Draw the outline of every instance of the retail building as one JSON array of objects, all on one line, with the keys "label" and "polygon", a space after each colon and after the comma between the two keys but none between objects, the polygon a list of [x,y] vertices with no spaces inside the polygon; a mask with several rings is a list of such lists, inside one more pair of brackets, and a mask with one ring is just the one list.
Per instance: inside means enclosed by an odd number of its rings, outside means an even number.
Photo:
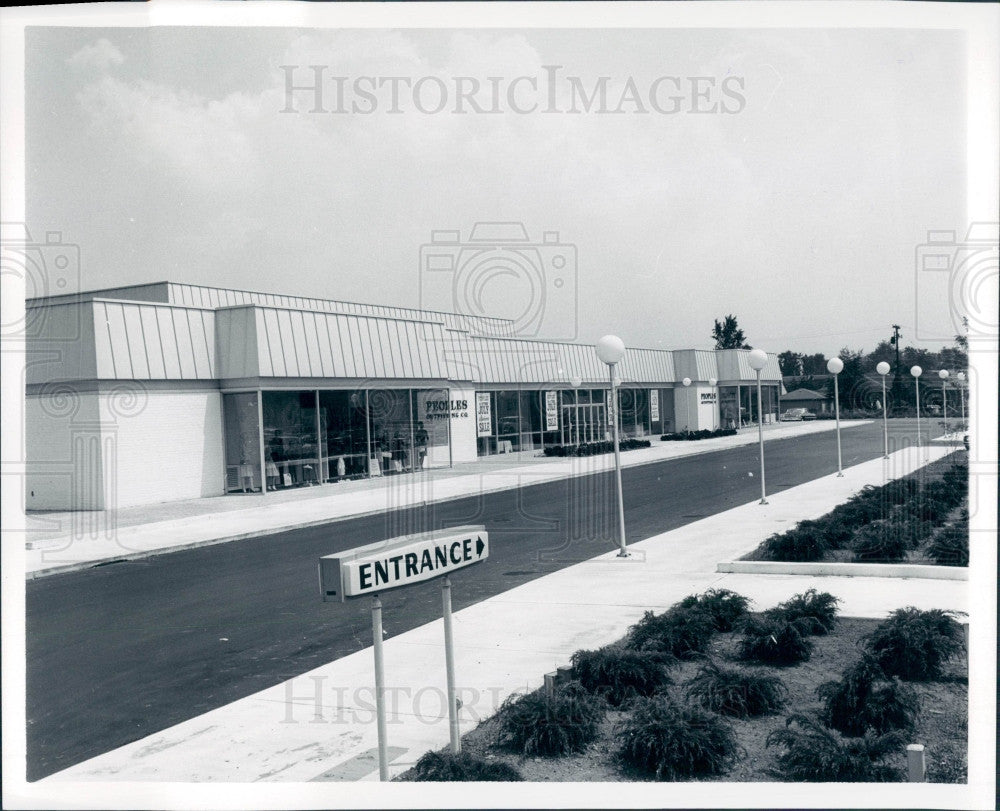
[{"label": "retail building", "polygon": [[[590,345],[518,339],[509,320],[162,282],[27,301],[26,508],[31,509],[103,509],[236,492],[263,492],[459,464],[483,455],[543,450],[547,445],[597,441],[608,436],[609,373]],[[743,425],[757,420],[756,379],[745,350],[662,350],[629,348],[617,368],[622,435],[655,438],[666,432]],[[781,378],[775,355],[762,373],[764,422],[778,420]]]}]

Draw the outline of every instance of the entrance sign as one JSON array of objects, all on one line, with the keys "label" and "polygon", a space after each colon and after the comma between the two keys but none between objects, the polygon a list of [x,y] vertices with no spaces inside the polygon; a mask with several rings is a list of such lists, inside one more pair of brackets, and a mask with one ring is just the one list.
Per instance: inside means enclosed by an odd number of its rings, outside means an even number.
[{"label": "entrance sign", "polygon": [[650,417],[652,421],[659,421],[660,417],[659,412],[659,389],[652,389],[650,392]]},{"label": "entrance sign", "polygon": [[490,392],[476,392],[477,433],[478,437],[489,437],[492,433],[491,404]]},{"label": "entrance sign", "polygon": [[389,779],[386,720],[381,591],[442,576],[442,601],[445,647],[448,711],[451,751],[455,754],[462,752],[458,713],[459,706],[455,681],[450,572],[487,559],[489,554],[488,536],[483,525],[470,525],[431,532],[399,537],[322,557],[319,562],[319,580],[323,602],[344,601],[346,597],[372,596],[372,620],[379,775],[381,782]]},{"label": "entrance sign", "polygon": [[320,559],[320,582],[323,601],[342,601],[346,598],[364,596],[442,576],[488,558],[489,553],[488,534],[482,525],[474,525],[401,537],[326,556]]},{"label": "entrance sign", "polygon": [[559,431],[558,393],[555,391],[545,391],[546,432]]}]

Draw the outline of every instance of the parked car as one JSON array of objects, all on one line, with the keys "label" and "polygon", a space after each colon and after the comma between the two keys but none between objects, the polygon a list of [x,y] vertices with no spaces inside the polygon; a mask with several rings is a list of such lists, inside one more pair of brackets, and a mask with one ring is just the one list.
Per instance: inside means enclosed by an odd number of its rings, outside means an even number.
[{"label": "parked car", "polygon": [[792,408],[785,411],[780,417],[781,421],[801,421],[814,420],[817,418],[814,413],[805,408]]}]

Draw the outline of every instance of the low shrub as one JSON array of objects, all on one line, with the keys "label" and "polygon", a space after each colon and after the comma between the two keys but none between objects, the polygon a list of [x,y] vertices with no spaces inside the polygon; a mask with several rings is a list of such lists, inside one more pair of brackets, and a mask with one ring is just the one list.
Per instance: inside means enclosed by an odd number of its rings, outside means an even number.
[{"label": "low shrub", "polygon": [[661,441],[693,441],[718,437],[733,436],[737,434],[737,430],[732,428],[720,428],[715,430],[701,429],[693,431],[689,430],[665,434],[660,437]]},{"label": "low shrub", "polygon": [[604,648],[597,650],[578,650],[571,658],[574,676],[586,690],[604,697],[614,706],[619,706],[636,696],[650,696],[662,687],[672,683],[666,669],[677,660],[668,654],[656,652],[613,648]]},{"label": "low shrub", "polygon": [[803,618],[813,621],[810,627],[810,632],[814,634],[825,634],[832,630],[835,624],[840,599],[827,592],[818,592],[814,589],[809,589],[804,592],[794,596],[764,614],[786,622],[793,622]]},{"label": "low shrub", "polygon": [[787,531],[769,536],[759,547],[759,559],[777,561],[806,562],[821,560],[830,548],[823,533],[809,528],[803,530],[797,527]]},{"label": "low shrub", "polygon": [[810,638],[817,620],[803,617],[792,621],[787,621],[779,617],[766,615],[759,617],[750,617],[744,628],[744,634],[739,646],[739,659],[777,665],[789,665],[810,659],[814,642]]},{"label": "low shrub", "polygon": [[517,769],[503,762],[496,762],[484,760],[463,752],[457,755],[448,751],[442,752],[428,752],[417,761],[408,779],[416,781],[523,781],[523,777]]},{"label": "low shrub", "polygon": [[954,619],[952,613],[938,609],[923,611],[913,607],[907,607],[895,611],[873,631],[862,639],[864,644],[887,676],[897,676],[903,680],[924,681],[935,679],[941,675],[943,664],[954,655],[964,649],[964,632],[961,625]]},{"label": "low shrub", "polygon": [[692,595],[685,598],[678,604],[678,608],[702,610],[710,616],[715,630],[721,632],[728,632],[734,629],[740,620],[747,616],[750,602],[746,597],[727,589],[716,589],[712,588],[700,595]]},{"label": "low shrub", "polygon": [[888,505],[893,506],[904,504],[915,498],[919,492],[920,487],[918,481],[912,478],[904,478],[892,481],[881,488],[884,502]]},{"label": "low shrub", "polygon": [[817,694],[824,703],[822,717],[825,724],[848,736],[863,736],[868,730],[879,736],[893,730],[906,731],[912,730],[920,708],[918,697],[913,690],[898,679],[887,677],[875,660],[864,655],[861,660],[844,671],[840,680],[824,682],[817,689]]},{"label": "low shrub", "polygon": [[766,746],[782,746],[784,750],[777,758],[779,776],[785,780],[819,782],[890,782],[903,780],[902,770],[884,763],[885,758],[900,749],[906,741],[900,732],[892,732],[879,736],[869,733],[862,737],[845,740],[814,719],[796,714],[787,719],[785,728],[772,731],[766,739]]},{"label": "low shrub", "polygon": [[968,523],[958,523],[941,529],[933,538],[926,551],[927,555],[938,565],[965,567],[969,566],[970,551]]},{"label": "low shrub", "polygon": [[738,747],[735,733],[730,723],[720,716],[697,706],[677,702],[666,694],[654,697],[637,700],[632,713],[617,729],[618,755],[626,766],[648,774],[653,774],[658,780],[680,780],[698,776],[722,774],[736,757]]},{"label": "low shrub", "polygon": [[[595,442],[563,445],[547,445],[543,452],[545,456],[554,457],[577,456],[590,456],[611,453],[615,450],[613,441],[609,440]],[[647,440],[631,438],[620,438],[618,448],[622,451],[651,447],[651,441]]]},{"label": "low shrub", "polygon": [[581,751],[596,738],[607,707],[606,701],[586,691],[578,682],[571,682],[558,688],[551,697],[541,690],[524,696],[510,696],[501,706],[497,714],[498,725],[497,744],[527,756],[553,756],[566,755]]},{"label": "low shrub", "polygon": [[666,612],[656,615],[648,610],[639,621],[631,627],[626,638],[626,647],[637,650],[652,651],[667,653],[679,659],[689,659],[704,652],[714,631],[714,625],[712,616],[698,608],[675,606]]},{"label": "low shrub", "polygon": [[878,520],[863,526],[855,535],[851,544],[854,560],[858,562],[897,562],[903,559],[911,545],[906,530],[907,525],[892,521]]},{"label": "low shrub", "polygon": [[687,684],[687,695],[708,709],[723,715],[744,718],[774,713],[783,708],[788,691],[780,678],[739,668],[720,667],[709,660]]}]

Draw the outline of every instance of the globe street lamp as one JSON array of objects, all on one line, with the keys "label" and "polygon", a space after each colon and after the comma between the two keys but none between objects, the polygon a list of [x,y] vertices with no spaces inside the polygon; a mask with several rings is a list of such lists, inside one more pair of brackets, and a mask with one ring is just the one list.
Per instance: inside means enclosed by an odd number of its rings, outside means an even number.
[{"label": "globe street lamp", "polygon": [[618,557],[627,557],[624,515],[618,426],[617,411],[617,395],[615,375],[615,368],[625,354],[625,345],[619,337],[612,335],[604,335],[595,346],[595,351],[599,359],[609,366],[609,378],[611,389],[611,399],[609,407],[613,431],[619,527],[619,548]]},{"label": "globe street lamp", "polygon": [[922,367],[915,365],[909,370],[915,381],[916,399],[917,436],[917,441],[918,453],[921,448],[920,404],[919,383],[919,378],[922,373]]},{"label": "globe street lamp", "polygon": [[574,416],[572,422],[573,434],[572,438],[575,445],[579,445],[579,435],[580,431],[579,426],[580,413],[578,397],[578,390],[582,384],[582,378],[578,375],[574,375],[569,382],[574,390],[574,401],[573,412]]},{"label": "globe street lamp", "polygon": [[718,380],[711,376],[708,381],[709,386],[712,387],[715,397],[716,402],[714,407],[713,416],[713,429],[719,428],[720,426],[716,418],[719,412],[719,407],[720,407],[718,395],[716,388]]},{"label": "globe street lamp", "polygon": [[884,458],[889,458],[888,445],[887,416],[886,376],[889,372],[891,367],[888,363],[883,361],[877,365],[876,370],[881,377],[882,381],[882,400],[883,416],[884,438]]},{"label": "globe street lamp", "polygon": [[754,349],[749,354],[748,359],[749,365],[756,371],[757,391],[758,424],[761,485],[761,505],[767,505],[765,479],[763,431],[761,381],[761,373],[768,360],[766,352],[759,349]]},{"label": "globe street lamp", "polygon": [[966,376],[964,372],[958,372],[956,376],[958,391],[960,399],[962,428],[962,432],[966,430],[965,421],[965,394],[964,389],[966,380]]},{"label": "globe street lamp", "polygon": [[[687,399],[687,395],[686,391],[684,395],[685,411],[685,425],[684,429],[685,433],[689,432],[689,404]],[[682,385],[686,388],[690,387],[692,382],[690,378],[686,377],[682,379]]]},{"label": "globe street lamp", "polygon": [[838,466],[838,477],[843,477],[840,428],[839,407],[839,383],[838,385],[839,374],[844,368],[843,362],[840,358],[836,357],[829,360],[827,364],[828,371],[833,375],[835,392],[835,408]]},{"label": "globe street lamp", "polygon": [[949,376],[949,372],[943,369],[939,371],[938,375],[942,382],[942,396],[943,400],[942,405],[942,409],[944,424],[944,433],[946,437],[948,433],[947,401],[946,392],[947,380]]}]

